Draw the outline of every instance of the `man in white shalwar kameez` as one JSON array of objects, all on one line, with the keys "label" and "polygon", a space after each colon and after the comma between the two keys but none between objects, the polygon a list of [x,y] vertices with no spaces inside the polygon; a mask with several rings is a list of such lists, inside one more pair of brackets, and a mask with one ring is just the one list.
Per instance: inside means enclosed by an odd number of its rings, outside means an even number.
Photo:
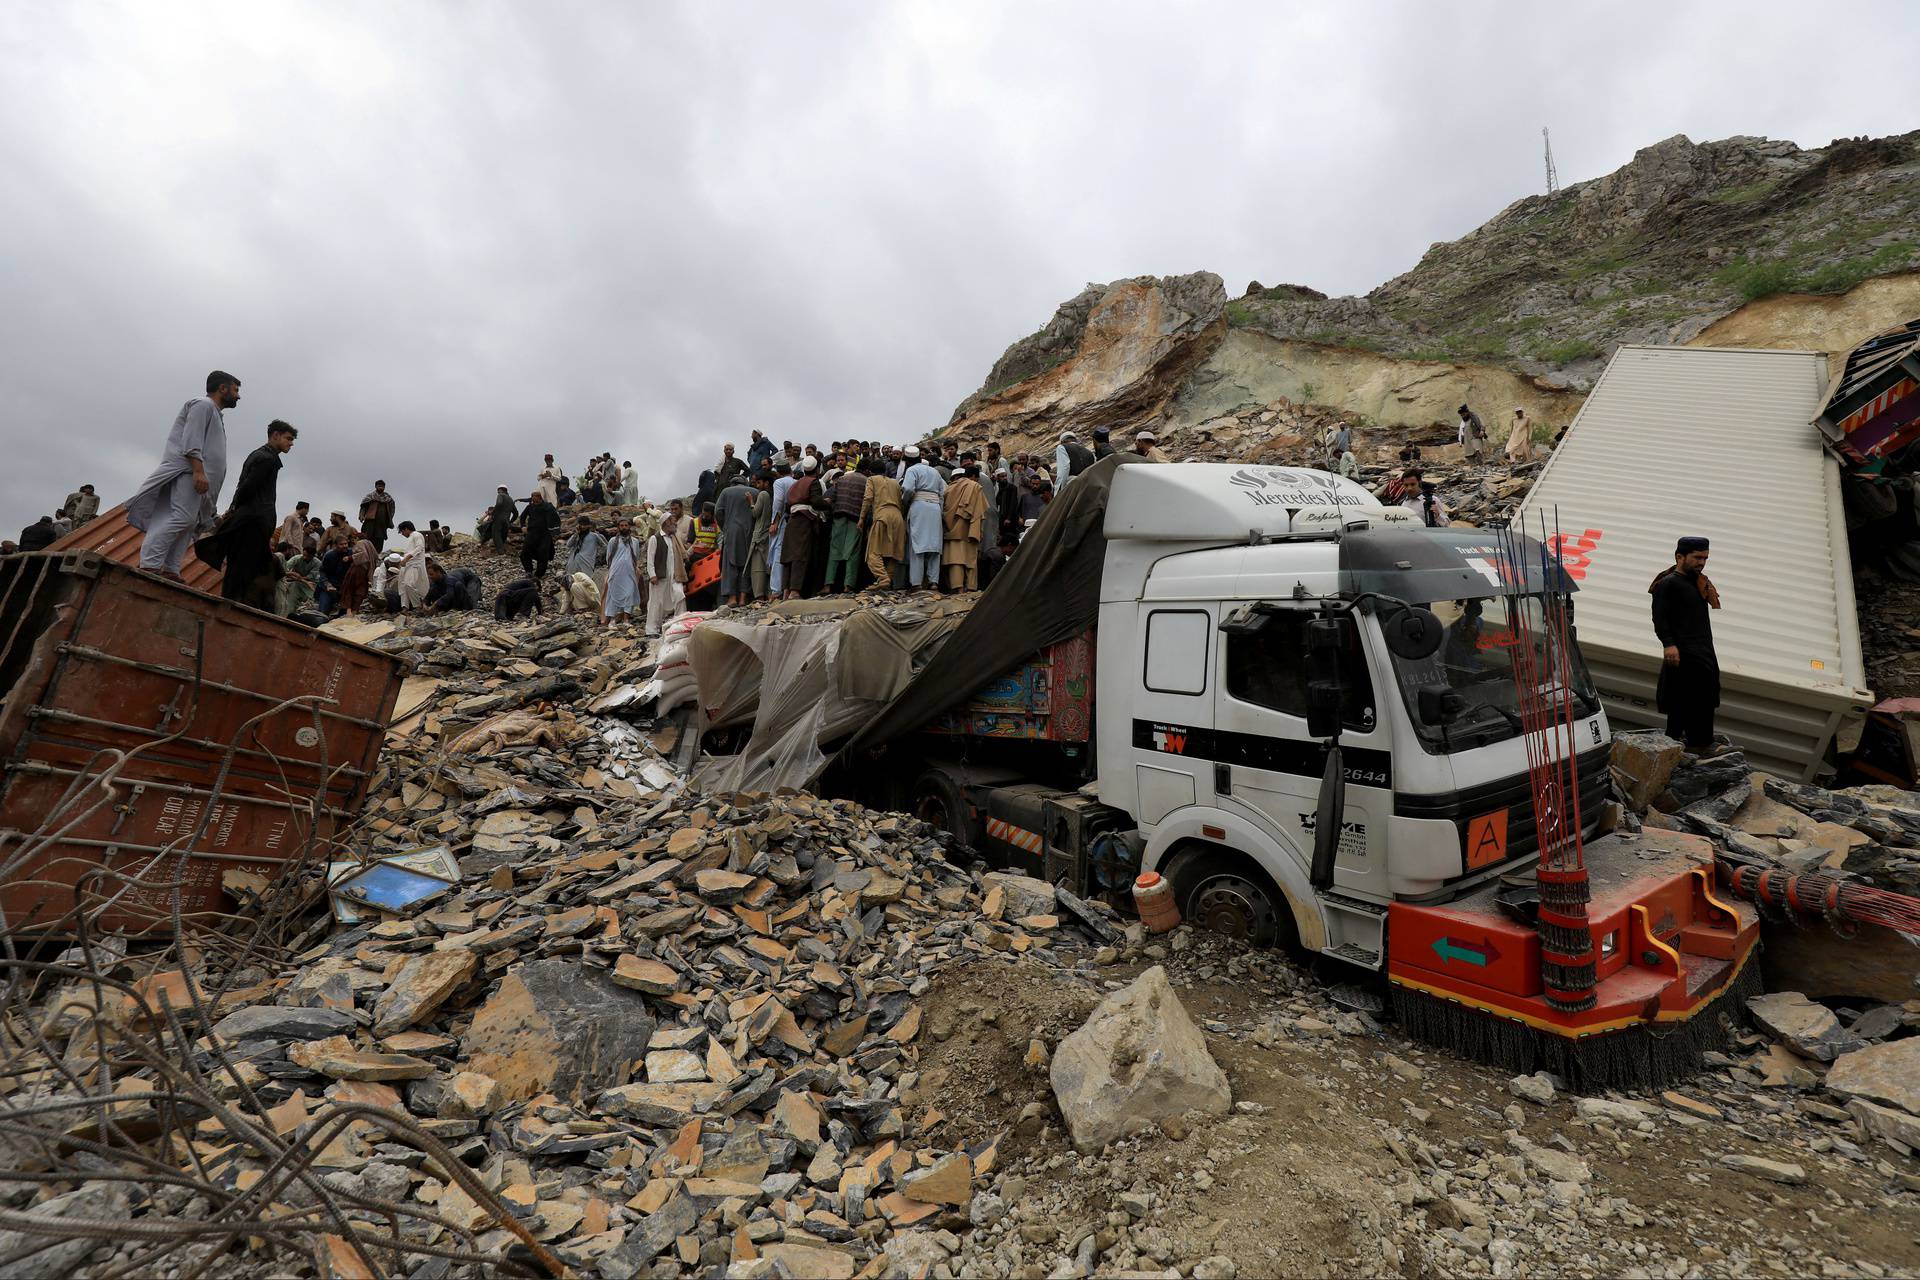
[{"label": "man in white shalwar kameez", "polygon": [[544,457],[544,464],[537,475],[536,488],[543,496],[544,501],[551,506],[558,506],[558,483],[562,475],[561,471],[555,464],[553,455],[547,453]]},{"label": "man in white shalwar kameez", "polygon": [[402,607],[409,611],[423,606],[431,584],[427,568],[428,555],[424,538],[411,521],[402,521],[398,527],[402,540],[402,563],[397,585]]},{"label": "man in white shalwar kameez", "polygon": [[783,552],[788,494],[796,482],[790,463],[782,461],[775,465],[776,478],[771,489],[772,503],[770,521],[771,533],[767,544],[769,571],[768,584],[771,597],[778,600],[782,594],[784,579],[784,567],[780,558]]},{"label": "man in white shalwar kameez", "polygon": [[679,614],[684,608],[686,572],[681,545],[672,528],[665,524],[646,539],[644,554],[648,584],[646,631],[647,636],[658,636],[667,621]]},{"label": "man in white shalwar kameez", "polygon": [[634,535],[632,523],[628,518],[617,521],[614,536],[607,541],[607,575],[602,608],[603,620],[615,623],[627,623],[640,600],[639,573],[645,544]]},{"label": "man in white shalwar kameez", "polygon": [[186,402],[175,418],[158,468],[127,503],[126,522],[144,533],[139,567],[178,581],[187,554],[197,536],[215,525],[226,469],[226,438],[222,413],[238,404],[240,381],[231,375],[217,370],[207,376],[207,396]]},{"label": "man in white shalwar kameez", "polygon": [[938,588],[944,535],[942,501],[946,485],[936,469],[921,459],[918,448],[911,446],[904,451],[908,466],[900,485],[907,508],[908,540],[908,579],[910,587]]}]

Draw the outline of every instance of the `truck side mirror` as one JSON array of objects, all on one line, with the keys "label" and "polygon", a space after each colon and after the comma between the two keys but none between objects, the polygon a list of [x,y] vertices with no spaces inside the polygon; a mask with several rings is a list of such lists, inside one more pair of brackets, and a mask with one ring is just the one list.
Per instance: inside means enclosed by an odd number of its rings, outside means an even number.
[{"label": "truck side mirror", "polygon": [[1382,631],[1389,651],[1403,659],[1411,661],[1423,660],[1438,651],[1444,638],[1444,627],[1430,609],[1418,606],[1406,606],[1385,614],[1381,620]]},{"label": "truck side mirror", "polygon": [[1306,714],[1309,736],[1317,738],[1337,738],[1340,731],[1343,695],[1340,667],[1340,655],[1343,641],[1337,620],[1321,618],[1310,621],[1306,628],[1305,682]]}]

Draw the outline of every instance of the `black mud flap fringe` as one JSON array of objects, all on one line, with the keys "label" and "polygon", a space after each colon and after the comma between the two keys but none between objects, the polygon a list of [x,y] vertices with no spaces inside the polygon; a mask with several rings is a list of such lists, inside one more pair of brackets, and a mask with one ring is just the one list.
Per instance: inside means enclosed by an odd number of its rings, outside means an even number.
[{"label": "black mud flap fringe", "polygon": [[1674,1083],[1703,1069],[1705,1052],[1724,1049],[1745,1018],[1746,1001],[1761,991],[1757,944],[1738,977],[1720,994],[1686,1021],[1575,1038],[1560,1036],[1397,984],[1389,984],[1392,1014],[1414,1039],[1514,1074],[1525,1074],[1544,1069],[1560,1077],[1573,1089],[1646,1089]]}]

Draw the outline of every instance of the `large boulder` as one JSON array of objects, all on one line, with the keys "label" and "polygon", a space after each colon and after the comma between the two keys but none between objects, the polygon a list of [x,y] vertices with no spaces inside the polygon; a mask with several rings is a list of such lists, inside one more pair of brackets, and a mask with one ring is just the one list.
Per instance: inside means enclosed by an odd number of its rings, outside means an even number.
[{"label": "large boulder", "polygon": [[1052,913],[1056,904],[1056,892],[1054,887],[1045,880],[1010,872],[990,872],[983,877],[983,883],[988,892],[997,887],[1003,891],[1005,905],[1003,913],[1005,918],[1014,919]]},{"label": "large boulder", "polygon": [[1819,1061],[1832,1062],[1842,1054],[1861,1047],[1863,1042],[1842,1028],[1831,1011],[1798,992],[1773,992],[1749,999],[1748,1008],[1755,1021],[1797,1053]]},{"label": "large boulder", "polygon": [[[1750,769],[1743,752],[1734,751],[1709,759],[1685,756],[1673,771],[1664,790],[1654,797],[1653,806],[1663,812],[1671,814],[1690,809],[1704,800],[1724,795],[1745,785],[1750,787]],[[1725,821],[1746,801],[1748,795],[1740,792],[1736,801],[1723,817],[1710,814],[1718,821]]]},{"label": "large boulder", "polygon": [[1859,1049],[1841,1056],[1834,1062],[1825,1079],[1826,1088],[1847,1098],[1862,1098],[1920,1115],[1920,1038],[1909,1038]]},{"label": "large boulder", "polygon": [[1233,1105],[1229,1083],[1207,1049],[1204,1038],[1176,996],[1162,967],[1154,966],[1127,987],[1109,996],[1081,1027],[1061,1042],[1053,1057],[1049,1077],[1075,1146],[1083,1152],[1097,1150],[1118,1138],[1192,1110],[1224,1115]]},{"label": "large boulder", "polygon": [[1662,793],[1685,752],[1684,744],[1662,733],[1651,731],[1616,734],[1613,741],[1610,762],[1616,788],[1629,808],[1637,812],[1644,812],[1655,797]]},{"label": "large boulder", "polygon": [[525,964],[502,979],[500,986],[476,1014],[461,1043],[471,1070],[497,1079],[507,1100],[525,1100],[545,1091],[573,1099],[627,1083],[634,1063],[643,1059],[655,1025],[642,996],[615,985],[605,972],[568,960],[548,959]]}]

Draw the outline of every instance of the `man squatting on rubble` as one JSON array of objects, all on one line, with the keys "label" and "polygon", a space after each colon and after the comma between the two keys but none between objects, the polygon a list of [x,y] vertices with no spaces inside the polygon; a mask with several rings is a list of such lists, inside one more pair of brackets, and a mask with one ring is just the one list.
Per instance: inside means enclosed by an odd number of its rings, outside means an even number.
[{"label": "man squatting on rubble", "polygon": [[1652,624],[1665,652],[1656,692],[1658,710],[1667,714],[1665,732],[1698,756],[1715,753],[1714,716],[1720,697],[1720,677],[1712,636],[1710,610],[1722,607],[1718,592],[1704,573],[1710,544],[1705,537],[1683,536],[1677,541],[1674,564],[1661,571],[1650,585]]}]

